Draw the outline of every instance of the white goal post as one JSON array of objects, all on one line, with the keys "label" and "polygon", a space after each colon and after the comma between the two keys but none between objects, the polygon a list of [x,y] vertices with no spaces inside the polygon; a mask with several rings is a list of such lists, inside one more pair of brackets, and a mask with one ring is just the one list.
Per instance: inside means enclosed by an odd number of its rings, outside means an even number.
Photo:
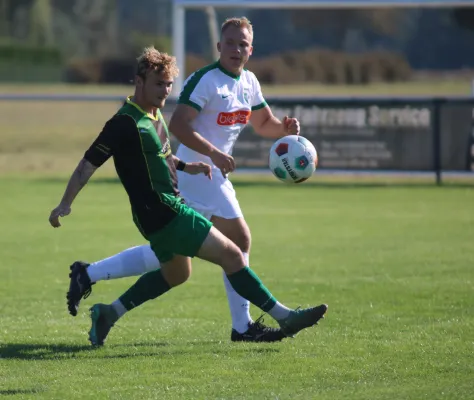
[{"label": "white goal post", "polygon": [[[348,8],[402,8],[425,7],[437,8],[446,7],[474,7],[474,0],[173,0],[173,30],[172,34],[173,46],[173,54],[177,59],[180,75],[176,78],[173,90],[173,96],[177,97],[181,90],[185,78],[185,13],[186,9],[195,8],[206,9],[210,26],[211,34],[211,40],[215,40],[216,32],[218,32],[218,26],[213,13],[213,8],[268,9],[313,9],[317,8],[321,9]],[[211,46],[215,46],[214,42]]]}]

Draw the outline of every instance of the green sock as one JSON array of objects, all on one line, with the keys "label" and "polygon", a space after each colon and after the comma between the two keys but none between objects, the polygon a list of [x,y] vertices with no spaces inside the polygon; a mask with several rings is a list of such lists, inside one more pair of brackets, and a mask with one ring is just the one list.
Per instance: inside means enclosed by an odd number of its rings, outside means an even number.
[{"label": "green sock", "polygon": [[266,312],[273,308],[277,301],[269,291],[263,284],[258,277],[249,267],[246,267],[237,272],[227,276],[228,279],[235,291],[241,296],[250,301],[250,302]]},{"label": "green sock", "polygon": [[119,299],[125,308],[129,311],[134,308],[149,300],[154,299],[167,292],[170,288],[169,284],[167,283],[162,274],[161,269],[156,269],[158,270],[151,271],[141,276],[134,285],[127,290]]}]

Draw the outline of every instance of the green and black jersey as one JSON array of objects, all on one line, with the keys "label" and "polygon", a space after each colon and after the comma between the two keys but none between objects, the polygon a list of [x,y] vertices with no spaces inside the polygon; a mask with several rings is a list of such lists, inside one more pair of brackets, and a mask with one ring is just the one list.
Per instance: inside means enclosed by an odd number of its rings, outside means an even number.
[{"label": "green and black jersey", "polygon": [[172,155],[167,125],[158,109],[156,116],[147,113],[129,99],[122,107],[105,125],[102,131],[92,145],[86,152],[84,158],[94,165],[99,167],[112,156],[117,173],[130,199],[134,221],[145,237],[161,229],[175,218],[179,204],[183,202],[177,188],[177,177]]}]

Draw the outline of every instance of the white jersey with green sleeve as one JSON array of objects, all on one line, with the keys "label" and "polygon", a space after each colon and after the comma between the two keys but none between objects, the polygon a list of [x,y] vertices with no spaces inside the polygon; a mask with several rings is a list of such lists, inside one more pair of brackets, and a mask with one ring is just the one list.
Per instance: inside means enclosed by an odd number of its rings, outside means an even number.
[{"label": "white jersey with green sleeve", "polygon": [[[195,72],[186,80],[178,101],[179,104],[186,104],[198,110],[199,114],[193,122],[193,129],[220,150],[231,155],[234,144],[242,130],[249,121],[252,111],[265,107],[266,103],[263,97],[259,83],[255,75],[247,70],[243,70],[239,77],[222,68],[220,64],[216,62]],[[208,158],[180,144],[176,156],[186,162],[203,161],[210,163]]]},{"label": "white jersey with green sleeve", "polygon": [[[221,151],[230,154],[239,135],[249,120],[252,112],[267,106],[261,91],[260,85],[256,77],[252,72],[245,70],[238,77],[222,68],[217,62],[197,71],[186,80],[178,101],[179,104],[187,104],[200,112],[193,122],[193,129]],[[211,181],[203,175],[190,175],[178,170],[178,188],[186,203],[191,207],[209,219],[213,216],[230,219],[243,217],[232,183],[214,166],[208,157],[194,151],[181,144],[178,148],[176,156],[185,162],[196,162],[200,161],[210,164],[214,169]]]}]

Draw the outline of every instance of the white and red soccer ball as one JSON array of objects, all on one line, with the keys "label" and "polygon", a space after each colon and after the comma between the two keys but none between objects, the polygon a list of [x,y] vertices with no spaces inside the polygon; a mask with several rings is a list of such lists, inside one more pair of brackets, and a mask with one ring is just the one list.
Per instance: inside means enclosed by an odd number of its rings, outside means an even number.
[{"label": "white and red soccer ball", "polygon": [[300,183],[311,177],[315,170],[317,165],[318,159],[317,151],[312,143],[304,137],[296,135],[288,135],[276,141],[270,149],[269,160],[269,168],[276,177],[282,181],[290,183]]}]

